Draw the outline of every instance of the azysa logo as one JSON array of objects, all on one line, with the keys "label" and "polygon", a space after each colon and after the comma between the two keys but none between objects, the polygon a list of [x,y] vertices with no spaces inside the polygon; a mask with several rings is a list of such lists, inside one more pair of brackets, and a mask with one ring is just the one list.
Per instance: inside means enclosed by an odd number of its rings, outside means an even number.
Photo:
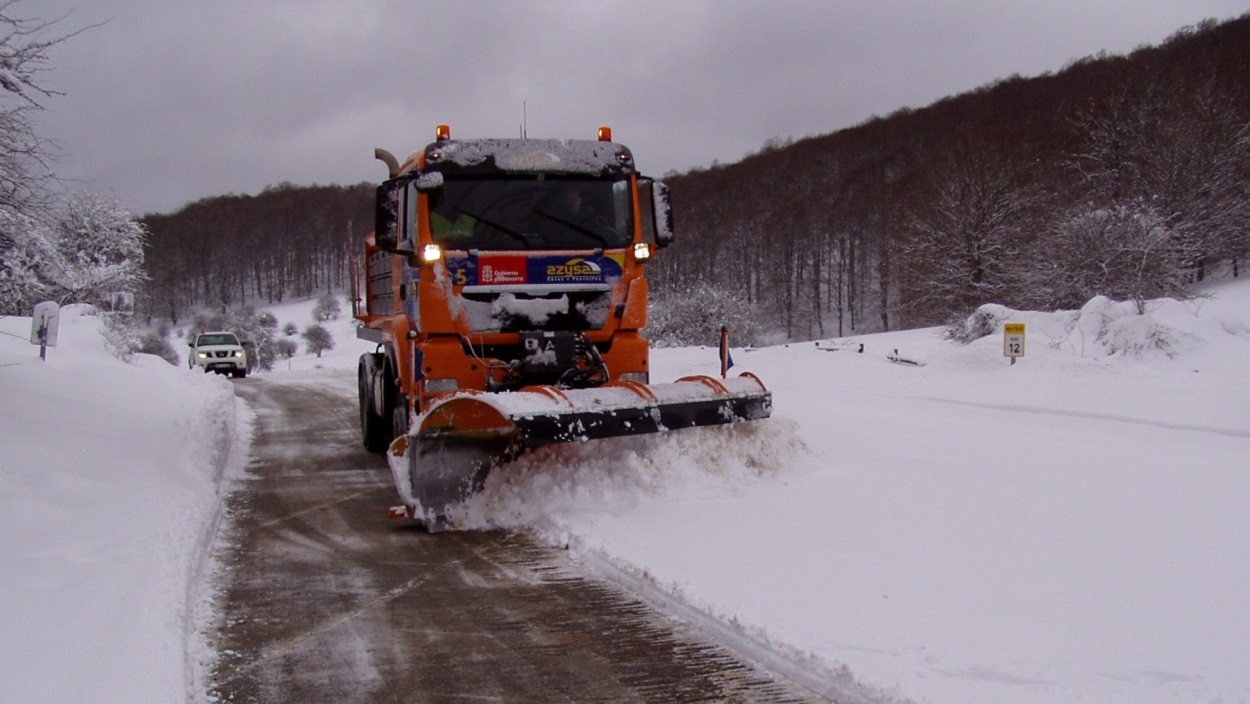
[{"label": "azysa logo", "polygon": [[551,264],[547,266],[546,275],[549,279],[558,279],[562,278],[583,280],[590,279],[597,281],[602,280],[602,270],[599,264],[589,260],[578,258],[559,264]]}]

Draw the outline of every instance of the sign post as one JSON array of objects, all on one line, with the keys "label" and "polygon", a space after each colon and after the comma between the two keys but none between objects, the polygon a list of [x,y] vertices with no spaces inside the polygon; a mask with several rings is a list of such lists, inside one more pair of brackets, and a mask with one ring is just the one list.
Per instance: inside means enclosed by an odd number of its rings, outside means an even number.
[{"label": "sign post", "polygon": [[1013,366],[1017,358],[1025,357],[1025,324],[1021,323],[1006,323],[1004,326],[1004,356],[1009,357]]}]

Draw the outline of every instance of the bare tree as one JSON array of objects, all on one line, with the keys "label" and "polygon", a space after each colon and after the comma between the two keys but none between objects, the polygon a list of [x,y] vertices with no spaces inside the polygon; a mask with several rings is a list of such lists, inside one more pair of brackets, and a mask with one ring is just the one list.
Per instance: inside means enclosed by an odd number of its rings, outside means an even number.
[{"label": "bare tree", "polygon": [[1134,300],[1141,307],[1145,300],[1166,296],[1185,297],[1188,278],[1184,264],[1192,255],[1192,250],[1186,248],[1185,239],[1177,236],[1162,216],[1151,211],[1147,204],[1134,207],[1124,205],[1107,208],[1093,208],[1075,214],[1057,223],[1047,239],[1047,256],[1030,269],[1033,287],[1046,293],[1049,301],[1059,308],[1079,308],[1093,296],[1104,295],[1117,300]]},{"label": "bare tree", "polygon": [[312,312],[313,318],[318,322],[325,322],[333,319],[337,319],[341,313],[341,307],[335,294],[331,293],[326,293],[317,299]]},{"label": "bare tree", "polygon": [[[1073,123],[1080,138],[1080,148],[1070,161],[1080,172],[1087,200],[1093,209],[1110,212],[1137,211],[1143,218],[1161,217],[1171,233],[1173,246],[1181,248],[1188,258],[1181,263],[1201,281],[1207,260],[1245,256],[1247,248],[1245,221],[1250,214],[1250,188],[1246,181],[1245,165],[1250,158],[1250,128],[1243,110],[1245,96],[1209,77],[1198,83],[1182,75],[1145,72],[1128,80],[1080,113]],[[1087,219],[1089,207],[1081,206],[1069,223]]]},{"label": "bare tree", "polygon": [[323,352],[334,348],[333,338],[330,332],[325,328],[318,324],[311,324],[305,328],[302,334],[306,344],[306,348],[320,358]]},{"label": "bare tree", "polygon": [[42,74],[48,70],[49,50],[90,27],[64,34],[54,34],[54,28],[64,18],[49,20],[19,17],[16,13],[17,0],[4,0],[0,5],[0,208],[29,211],[45,206],[54,178],[49,168],[53,144],[36,133],[31,114],[43,109],[43,100],[61,93],[43,87],[40,80]]},{"label": "bare tree", "polygon": [[946,322],[949,317],[989,302],[1007,303],[1019,294],[1019,281],[1013,277],[1013,265],[1020,262],[1029,225],[1025,215],[1042,203],[1038,189],[1021,178],[1021,166],[986,143],[960,142],[931,174],[929,197],[918,200],[907,222],[908,237],[900,251],[900,274],[910,295],[905,309],[911,321],[930,324]]}]

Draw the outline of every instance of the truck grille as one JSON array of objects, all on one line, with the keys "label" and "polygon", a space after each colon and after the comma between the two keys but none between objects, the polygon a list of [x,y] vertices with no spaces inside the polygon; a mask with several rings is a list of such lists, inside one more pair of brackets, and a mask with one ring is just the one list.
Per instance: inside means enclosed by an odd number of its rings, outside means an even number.
[{"label": "truck grille", "polygon": [[611,291],[578,291],[540,296],[519,293],[470,292],[466,291],[460,296],[473,332],[568,331],[588,331],[602,329],[607,322],[611,299]]}]

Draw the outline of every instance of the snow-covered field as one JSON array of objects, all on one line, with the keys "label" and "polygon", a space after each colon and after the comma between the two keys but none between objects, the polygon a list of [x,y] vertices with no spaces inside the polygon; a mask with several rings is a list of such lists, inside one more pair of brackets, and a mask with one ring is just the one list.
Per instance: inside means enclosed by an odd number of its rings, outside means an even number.
[{"label": "snow-covered field", "polygon": [[[963,347],[930,329],[735,352],[736,369],[758,373],[774,392],[774,419],[760,423],[542,449],[498,471],[462,514],[471,525],[517,527],[557,544],[682,615],[714,616],[740,648],[776,663],[801,663],[830,683],[892,702],[1135,704],[1250,700],[1250,280],[1212,285],[1209,300],[1153,303],[1144,317],[1127,305],[1095,300],[1081,312],[1050,314],[999,311],[1004,321],[1028,324],[1027,357],[1011,366],[1002,355],[1002,331]],[[129,702],[197,699],[196,592],[223,493],[244,465],[250,416],[232,397],[230,382],[141,357],[129,366],[108,356],[95,318],[70,309],[63,316],[59,346],[41,363],[25,317],[0,321],[0,702]],[[345,318],[331,325],[337,349],[280,363],[281,372],[340,382],[363,348]],[[654,351],[655,381],[718,369],[714,348]],[[310,302],[274,309],[281,322],[309,323]],[[893,351],[923,366],[890,363]]]}]

